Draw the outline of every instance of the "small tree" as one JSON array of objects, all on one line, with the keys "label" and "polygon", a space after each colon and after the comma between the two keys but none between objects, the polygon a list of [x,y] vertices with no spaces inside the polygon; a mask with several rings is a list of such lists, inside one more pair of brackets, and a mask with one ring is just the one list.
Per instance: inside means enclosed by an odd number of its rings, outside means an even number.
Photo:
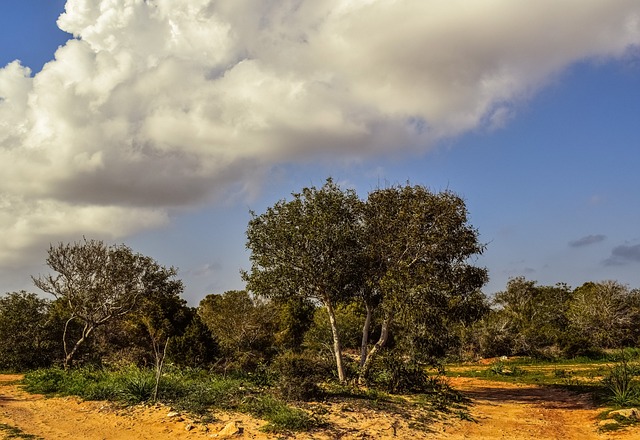
[{"label": "small tree", "polygon": [[272,349],[277,317],[271,304],[259,298],[254,298],[246,291],[231,290],[221,295],[209,294],[199,303],[198,314],[228,359],[239,360],[245,368],[256,364],[269,355]]},{"label": "small tree", "polygon": [[325,307],[329,317],[333,339],[333,348],[339,380],[345,381],[341,342],[335,316],[335,305],[351,299],[359,287],[360,254],[358,244],[359,212],[360,200],[352,190],[343,191],[329,178],[322,188],[304,188],[301,193],[294,193],[291,201],[281,200],[260,216],[253,213],[247,232],[247,247],[251,252],[251,270],[242,273],[249,290],[259,295],[272,298],[288,298],[299,297],[317,301]]},{"label": "small tree", "polygon": [[[66,369],[70,366],[79,348],[83,345],[96,329],[117,318],[126,315],[135,308],[140,298],[145,294],[147,287],[145,281],[150,274],[161,269],[153,259],[134,253],[125,245],[108,246],[100,240],[85,240],[71,244],[51,245],[48,251],[47,264],[56,274],[32,278],[37,287],[66,303],[70,315],[65,324],[62,340],[65,354],[64,365]],[[70,344],[68,340],[68,330],[71,321],[80,321],[82,329],[79,338]]]}]

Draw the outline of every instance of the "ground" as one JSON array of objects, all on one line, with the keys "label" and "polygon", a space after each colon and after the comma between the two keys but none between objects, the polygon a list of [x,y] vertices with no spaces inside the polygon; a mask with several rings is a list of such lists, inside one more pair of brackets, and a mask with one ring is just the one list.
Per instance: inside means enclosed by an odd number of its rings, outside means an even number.
[{"label": "ground", "polygon": [[[452,417],[433,423],[428,430],[411,428],[400,415],[382,414],[371,409],[347,408],[338,404],[332,406],[324,417],[333,428],[319,432],[297,434],[296,439],[440,439],[444,440],[471,439],[557,439],[570,440],[611,439],[628,440],[640,438],[640,428],[632,428],[612,433],[599,432],[598,414],[603,410],[595,408],[588,397],[555,388],[488,381],[481,378],[451,378],[452,385],[470,397],[473,402],[469,408],[472,420],[462,420]],[[283,436],[263,433],[258,429],[265,423],[244,415],[215,413],[215,421],[205,425],[191,420],[188,416],[170,414],[170,408],[159,405],[148,407],[119,408],[104,402],[83,402],[75,398],[48,398],[23,392],[17,383],[21,376],[13,375],[0,375],[0,439],[16,438],[56,440],[60,439],[113,440],[199,439],[224,438],[222,431],[225,426],[239,426],[243,431],[232,438],[259,439],[277,439]]]}]

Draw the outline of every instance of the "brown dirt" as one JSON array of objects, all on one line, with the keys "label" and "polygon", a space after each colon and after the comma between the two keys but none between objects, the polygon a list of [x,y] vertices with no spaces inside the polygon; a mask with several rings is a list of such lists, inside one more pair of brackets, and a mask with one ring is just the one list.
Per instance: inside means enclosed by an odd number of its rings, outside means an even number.
[{"label": "brown dirt", "polygon": [[[592,405],[587,397],[552,388],[494,382],[468,378],[456,378],[451,380],[453,386],[464,392],[474,400],[469,412],[476,422],[448,419],[430,426],[429,432],[414,429],[398,414],[392,415],[365,408],[353,408],[344,403],[323,404],[327,413],[324,417],[332,426],[331,430],[297,435],[298,439],[439,439],[443,440],[474,439],[560,439],[571,440],[610,439],[628,440],[640,438],[640,428],[613,433],[599,433],[597,416],[600,411]],[[75,398],[45,398],[22,391],[16,382],[21,376],[0,374],[0,424],[20,428],[24,433],[35,435],[46,440],[70,439],[103,440],[199,439],[224,438],[218,435],[224,426],[233,421],[243,428],[243,433],[233,437],[248,439],[273,439],[282,437],[262,433],[259,429],[265,422],[243,415],[215,413],[216,422],[204,425],[187,417],[167,417],[170,408],[162,406],[122,408],[103,402],[84,402]],[[9,438],[6,431],[0,429],[0,439]]]},{"label": "brown dirt", "polygon": [[507,439],[511,440],[538,439],[578,440],[605,439],[614,439],[625,440],[640,439],[640,428],[636,427],[614,432],[599,432],[600,422],[597,416],[604,410],[594,406],[589,396],[576,394],[556,388],[489,381],[475,378],[453,378],[450,384],[472,399],[471,414],[476,422],[465,422],[459,421],[441,425],[441,433],[434,438],[451,440],[466,439]]}]

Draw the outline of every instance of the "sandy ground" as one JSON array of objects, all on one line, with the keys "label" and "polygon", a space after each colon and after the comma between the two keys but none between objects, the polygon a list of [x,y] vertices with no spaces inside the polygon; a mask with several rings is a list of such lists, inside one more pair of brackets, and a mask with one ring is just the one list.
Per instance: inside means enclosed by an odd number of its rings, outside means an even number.
[{"label": "sandy ground", "polygon": [[441,425],[442,431],[434,438],[451,440],[466,439],[507,439],[511,440],[532,439],[583,440],[598,439],[618,439],[623,440],[640,439],[640,427],[609,433],[598,432],[601,422],[597,417],[604,409],[595,408],[588,396],[574,394],[564,390],[537,386],[488,381],[474,378],[455,378],[450,381],[453,387],[465,393],[474,402],[470,411],[475,422],[456,422]]},{"label": "sandy ground", "polygon": [[[593,407],[587,398],[556,389],[486,381],[481,379],[457,378],[452,380],[452,385],[466,393],[474,402],[470,409],[475,422],[449,419],[431,426],[430,432],[412,429],[401,417],[378,413],[372,410],[356,410],[338,404],[332,405],[325,418],[333,428],[328,431],[300,434],[295,439],[440,439],[444,440],[471,439],[563,439],[567,440],[618,439],[623,440],[640,439],[640,428],[608,434],[598,432],[598,409]],[[74,398],[46,398],[26,393],[15,383],[21,376],[0,375],[0,424],[20,428],[25,434],[31,434],[46,440],[71,439],[102,440],[200,439],[225,438],[223,428],[229,424],[241,427],[243,431],[231,438],[260,439],[275,439],[284,437],[262,433],[259,429],[265,423],[243,415],[231,414],[215,414],[216,422],[205,425],[192,420],[186,416],[168,417],[170,408],[161,406],[120,409],[104,402],[83,402]],[[6,430],[0,430],[0,439],[9,438]]]}]

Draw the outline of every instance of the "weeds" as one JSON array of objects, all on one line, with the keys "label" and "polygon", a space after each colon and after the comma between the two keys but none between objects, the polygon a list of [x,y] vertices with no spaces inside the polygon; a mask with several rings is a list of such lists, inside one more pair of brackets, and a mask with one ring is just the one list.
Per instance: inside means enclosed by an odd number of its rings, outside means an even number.
[{"label": "weeds", "polygon": [[640,391],[635,377],[637,373],[636,369],[622,356],[621,361],[609,369],[609,374],[601,381],[610,394],[610,400],[612,404],[622,407],[633,405],[637,403],[640,396]]}]

